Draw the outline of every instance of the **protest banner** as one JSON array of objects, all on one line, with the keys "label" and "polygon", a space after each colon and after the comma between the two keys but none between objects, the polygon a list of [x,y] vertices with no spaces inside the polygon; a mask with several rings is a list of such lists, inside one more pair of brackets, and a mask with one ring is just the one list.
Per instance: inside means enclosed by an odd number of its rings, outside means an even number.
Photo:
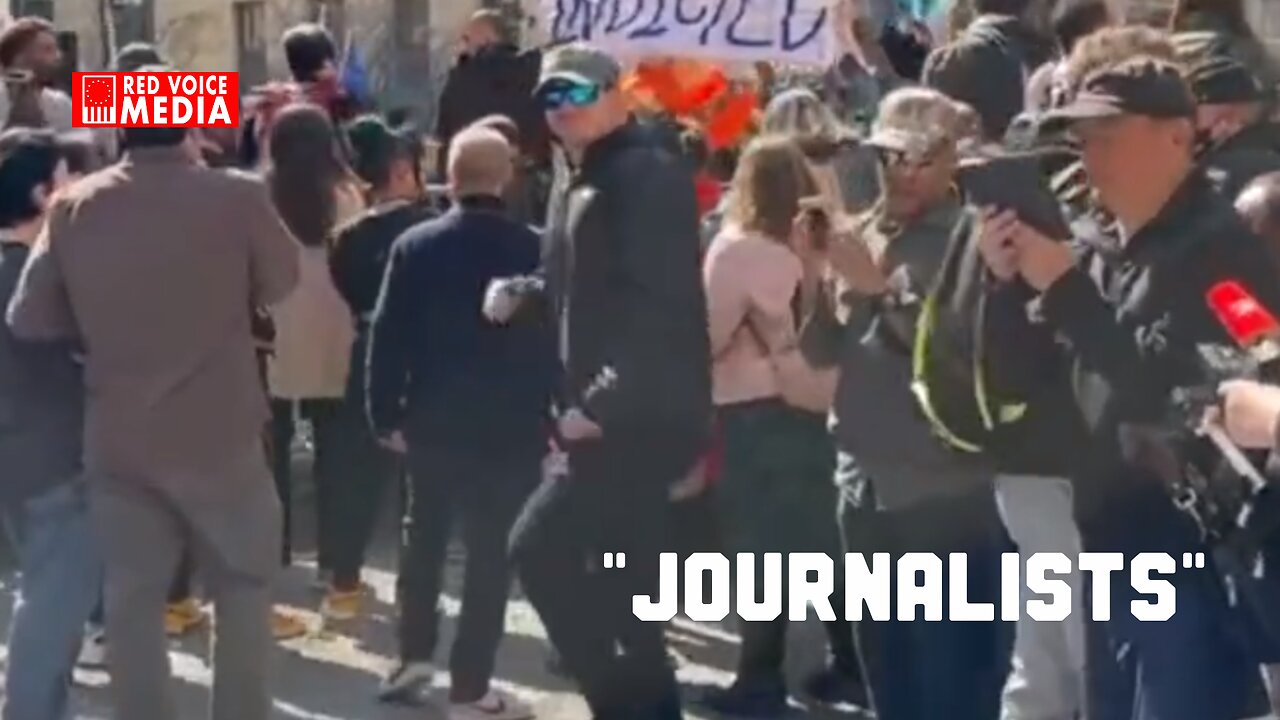
[{"label": "protest banner", "polygon": [[624,57],[671,56],[730,62],[766,62],[823,66],[834,60],[839,51],[831,20],[833,0],[540,0],[543,16],[552,44],[580,40],[589,42]]}]

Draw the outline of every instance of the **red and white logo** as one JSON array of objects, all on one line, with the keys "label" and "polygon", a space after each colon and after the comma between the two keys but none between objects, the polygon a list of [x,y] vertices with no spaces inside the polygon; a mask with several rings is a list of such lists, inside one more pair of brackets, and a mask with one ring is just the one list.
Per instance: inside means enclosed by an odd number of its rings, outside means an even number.
[{"label": "red and white logo", "polygon": [[82,79],[82,85],[79,93],[80,99],[80,112],[75,116],[87,125],[98,125],[113,126],[116,122],[116,78],[114,74],[85,74]]},{"label": "red and white logo", "polygon": [[82,127],[238,127],[240,122],[238,72],[118,72],[94,73],[76,72],[73,76],[73,126]]}]

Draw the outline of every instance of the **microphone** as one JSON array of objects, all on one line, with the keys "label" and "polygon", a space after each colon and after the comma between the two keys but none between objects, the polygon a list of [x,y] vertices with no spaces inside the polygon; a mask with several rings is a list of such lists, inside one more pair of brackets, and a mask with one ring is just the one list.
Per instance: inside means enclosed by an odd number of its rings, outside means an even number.
[{"label": "microphone", "polygon": [[[1213,285],[1206,293],[1205,300],[1236,346],[1238,352],[1244,354],[1243,362],[1222,362],[1217,369],[1225,376],[1256,376],[1273,373],[1280,368],[1275,362],[1280,359],[1280,322],[1244,287],[1238,281],[1226,280]],[[1202,423],[1200,431],[1211,440],[1238,475],[1246,479],[1256,492],[1268,484],[1263,476],[1228,435],[1219,421]],[[1229,370],[1223,365],[1235,365],[1234,370]],[[1210,360],[1211,365],[1219,364]]]},{"label": "microphone", "polygon": [[1206,294],[1206,302],[1239,349],[1248,354],[1249,358],[1260,368],[1280,359],[1280,322],[1241,284],[1233,280],[1226,280],[1213,285]]}]

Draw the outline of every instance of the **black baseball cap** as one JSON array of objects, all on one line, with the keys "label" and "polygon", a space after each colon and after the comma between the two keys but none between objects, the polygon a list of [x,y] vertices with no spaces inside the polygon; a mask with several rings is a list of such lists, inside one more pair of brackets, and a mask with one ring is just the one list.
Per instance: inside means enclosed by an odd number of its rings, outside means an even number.
[{"label": "black baseball cap", "polygon": [[1228,54],[1222,53],[1209,56],[1189,68],[1187,75],[1187,79],[1197,103],[1209,105],[1248,103],[1263,101],[1268,96],[1257,76],[1241,62]]},{"label": "black baseball cap", "polygon": [[1064,105],[1045,114],[1043,121],[1046,130],[1052,130],[1082,120],[1132,115],[1139,115],[1164,119],[1190,118],[1194,116],[1196,103],[1186,80],[1177,67],[1161,60],[1143,57],[1130,60],[1097,71],[1086,78],[1075,93]]}]

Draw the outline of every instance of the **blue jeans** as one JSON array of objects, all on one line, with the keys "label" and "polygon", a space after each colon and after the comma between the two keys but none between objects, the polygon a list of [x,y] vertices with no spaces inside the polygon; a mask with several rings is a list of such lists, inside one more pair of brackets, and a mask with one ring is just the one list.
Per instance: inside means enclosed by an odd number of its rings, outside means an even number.
[{"label": "blue jeans", "polygon": [[[1088,670],[1095,684],[1089,717],[1141,720],[1230,720],[1249,716],[1250,702],[1256,697],[1260,680],[1256,660],[1251,659],[1233,631],[1238,621],[1232,613],[1209,552],[1188,516],[1175,509],[1159,488],[1140,488],[1114,501],[1107,510],[1090,518],[1081,528],[1086,552],[1123,552],[1130,560],[1139,552],[1166,552],[1179,559],[1184,552],[1206,552],[1206,569],[1181,569],[1168,579],[1177,591],[1176,614],[1166,622],[1140,622],[1132,616],[1129,604],[1140,596],[1119,572],[1111,582],[1111,620],[1103,625],[1104,637],[1092,636],[1090,640],[1106,642],[1114,663],[1100,663]],[[1096,683],[1109,679],[1096,677],[1120,668],[1132,673],[1133,688],[1113,687],[1105,695]],[[1117,693],[1132,693],[1130,698]]]},{"label": "blue jeans", "polygon": [[103,568],[92,533],[84,487],[70,482],[27,501],[5,518],[18,552],[21,577],[21,597],[15,609],[8,642],[9,656],[6,683],[7,699],[3,711],[3,720],[60,720],[66,717],[71,676],[80,647],[85,625],[99,597]]}]

